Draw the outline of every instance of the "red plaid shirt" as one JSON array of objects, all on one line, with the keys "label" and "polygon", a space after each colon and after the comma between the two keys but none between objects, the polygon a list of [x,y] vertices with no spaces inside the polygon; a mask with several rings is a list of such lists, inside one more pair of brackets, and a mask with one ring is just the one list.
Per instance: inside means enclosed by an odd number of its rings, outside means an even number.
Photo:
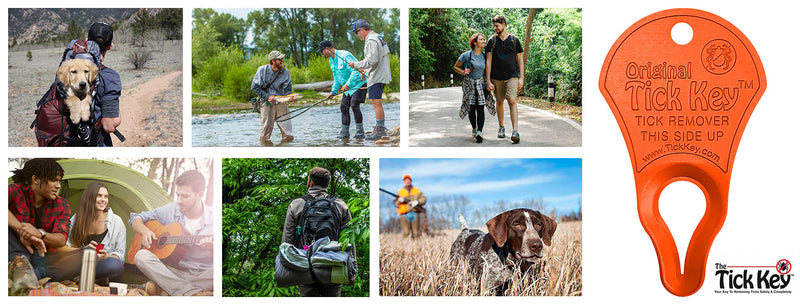
[{"label": "red plaid shirt", "polygon": [[[50,233],[56,233],[63,234],[67,239],[70,229],[70,220],[71,210],[69,205],[66,200],[58,196],[55,200],[45,202],[42,211],[41,219],[42,229]],[[19,221],[34,224],[35,213],[34,201],[35,197],[33,191],[29,185],[19,184],[9,184],[8,193],[8,201],[9,209]],[[53,250],[49,247],[48,250]]]}]

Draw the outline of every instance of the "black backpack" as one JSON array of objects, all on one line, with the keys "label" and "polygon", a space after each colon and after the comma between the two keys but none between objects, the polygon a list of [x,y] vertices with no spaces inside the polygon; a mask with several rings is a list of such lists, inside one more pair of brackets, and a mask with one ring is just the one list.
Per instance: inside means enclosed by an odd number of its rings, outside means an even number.
[{"label": "black backpack", "polygon": [[340,212],[335,201],[338,197],[330,196],[319,198],[315,198],[309,194],[302,197],[305,201],[305,205],[298,222],[298,234],[295,240],[295,246],[300,247],[312,245],[317,240],[321,238],[328,237],[333,241],[337,241],[343,228]]}]

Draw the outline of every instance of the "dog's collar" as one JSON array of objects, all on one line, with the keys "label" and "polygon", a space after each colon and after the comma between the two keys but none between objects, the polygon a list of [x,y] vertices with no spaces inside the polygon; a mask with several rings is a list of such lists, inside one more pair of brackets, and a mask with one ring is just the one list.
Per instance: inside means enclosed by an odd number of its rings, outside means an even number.
[{"label": "dog's collar", "polygon": [[507,243],[500,247],[494,242],[492,245],[493,250],[499,257],[501,262],[505,264],[508,268],[514,265],[514,258],[516,254],[514,250]]}]

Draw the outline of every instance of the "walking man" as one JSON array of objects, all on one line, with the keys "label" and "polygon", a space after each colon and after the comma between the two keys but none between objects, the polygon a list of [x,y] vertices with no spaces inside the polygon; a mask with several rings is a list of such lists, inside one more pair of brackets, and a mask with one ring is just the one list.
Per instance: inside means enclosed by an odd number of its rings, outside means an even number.
[{"label": "walking man", "polygon": [[[332,201],[337,211],[326,210],[331,214],[321,214],[321,216],[317,216],[316,224],[323,223],[331,224],[339,226],[340,231],[352,218],[351,213],[346,203],[342,200],[336,197],[331,197],[327,192],[331,179],[331,175],[328,170],[320,167],[314,167],[309,171],[307,183],[307,195],[293,200],[288,207],[283,230],[282,243],[288,243],[300,247],[305,243],[301,241],[302,233],[320,233],[325,231],[318,231],[313,228],[299,229],[301,218],[307,206],[314,203],[321,199],[326,199]],[[315,282],[317,283],[299,285],[298,288],[301,296],[305,297],[309,296],[324,297],[337,297],[341,296],[342,284]],[[332,241],[336,241],[339,237],[337,232],[334,237],[328,236]],[[313,237],[316,239],[324,237]]]},{"label": "walking man", "polygon": [[331,41],[323,40],[319,45],[319,49],[322,54],[329,58],[329,63],[333,76],[334,82],[331,93],[327,96],[330,99],[341,91],[343,94],[340,105],[342,128],[338,138],[349,138],[350,114],[350,108],[352,108],[353,116],[356,126],[356,133],[354,138],[359,139],[365,139],[363,123],[363,117],[360,108],[360,104],[364,102],[366,98],[367,92],[366,80],[362,80],[362,74],[357,70],[349,66],[348,63],[357,61],[355,57],[348,51],[335,49]]},{"label": "walking man", "polygon": [[[251,89],[259,98],[261,102],[260,109],[260,114],[261,126],[259,139],[262,146],[272,145],[270,139],[273,130],[273,126],[276,122],[276,118],[288,112],[288,107],[287,102],[293,101],[294,97],[289,97],[286,102],[277,97],[292,94],[292,80],[289,71],[283,66],[284,54],[276,50],[270,52],[268,56],[269,61],[269,65],[265,65],[258,68],[251,85]],[[290,119],[276,123],[282,135],[282,142],[294,140]]]},{"label": "walking man", "polygon": [[522,89],[524,82],[523,49],[517,37],[507,32],[507,22],[504,16],[497,15],[492,19],[493,27],[496,34],[491,37],[486,46],[487,59],[485,72],[487,80],[491,80],[487,85],[488,90],[493,90],[496,98],[496,110],[499,123],[498,138],[505,138],[505,132],[503,111],[503,99],[507,100],[513,129],[511,139],[514,144],[519,143],[520,139],[518,131],[518,120],[517,93]]},{"label": "walking man", "polygon": [[385,125],[385,116],[382,104],[382,97],[385,86],[392,81],[389,58],[389,48],[382,36],[372,31],[368,23],[362,19],[358,19],[354,24],[354,29],[352,30],[360,39],[365,41],[364,50],[365,58],[361,61],[348,63],[349,66],[359,70],[364,70],[367,76],[368,97],[373,106],[376,119],[376,125],[371,135],[365,139],[370,140],[376,140],[387,135]]}]

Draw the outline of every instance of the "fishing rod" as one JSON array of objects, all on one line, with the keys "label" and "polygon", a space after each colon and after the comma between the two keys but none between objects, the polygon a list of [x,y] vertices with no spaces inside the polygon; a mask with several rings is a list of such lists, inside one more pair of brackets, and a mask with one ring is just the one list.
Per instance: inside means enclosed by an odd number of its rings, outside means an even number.
[{"label": "fishing rod", "polygon": [[[286,113],[276,117],[276,122],[281,122],[290,120],[296,117],[301,115],[313,107],[329,99],[330,98],[326,97],[316,102],[315,103],[298,108],[292,110]],[[284,117],[288,115],[291,115],[289,118],[283,119],[280,118]],[[341,94],[342,93],[338,93],[330,97],[332,98],[336,96]],[[293,113],[297,113],[293,115],[292,116]]]},{"label": "fishing rod", "polygon": [[[351,62],[349,62],[344,58],[340,56],[334,51],[333,54],[338,58],[344,61],[347,66]],[[364,79],[368,78],[367,77],[367,75],[359,69],[353,68],[355,70],[361,74]]]}]

